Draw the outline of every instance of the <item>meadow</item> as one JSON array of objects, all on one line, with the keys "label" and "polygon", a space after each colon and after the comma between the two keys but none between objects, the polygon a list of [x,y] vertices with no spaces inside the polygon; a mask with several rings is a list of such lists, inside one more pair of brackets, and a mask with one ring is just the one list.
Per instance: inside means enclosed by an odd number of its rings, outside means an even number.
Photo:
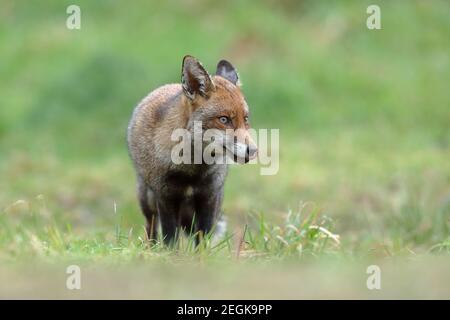
[{"label": "meadow", "polygon": [[[374,1],[154,1],[139,1],[132,4],[116,1],[75,1],[81,7],[81,30],[66,29],[66,7],[74,1],[45,1],[41,3],[2,0],[0,16],[0,297],[118,298],[450,298],[450,38],[450,7],[446,1],[376,1],[381,8],[382,30],[368,30],[366,7]],[[134,106],[151,90],[163,84],[179,82],[182,57],[188,53],[198,58],[212,74],[219,59],[226,58],[237,67],[251,112],[252,127],[280,129],[280,166],[277,175],[261,176],[258,165],[232,166],[227,180],[223,210],[228,219],[228,235],[217,244],[207,239],[196,249],[189,237],[182,238],[174,249],[147,242],[144,235],[144,219],[138,208],[134,172],[126,149],[126,128]],[[80,265],[83,271],[83,290],[71,291],[65,289],[66,267],[71,264]],[[373,263],[382,267],[382,289],[371,291],[366,288],[366,268]]]}]

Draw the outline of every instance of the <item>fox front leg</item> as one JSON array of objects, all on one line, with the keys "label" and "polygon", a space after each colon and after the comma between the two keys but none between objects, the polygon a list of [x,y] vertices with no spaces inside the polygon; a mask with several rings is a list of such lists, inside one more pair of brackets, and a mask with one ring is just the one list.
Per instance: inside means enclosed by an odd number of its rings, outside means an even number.
[{"label": "fox front leg", "polygon": [[142,212],[146,218],[146,223],[147,221],[146,228],[147,237],[150,241],[157,239],[157,214],[156,205],[154,197],[154,193],[150,190],[141,178],[138,178],[138,189],[137,187],[138,194],[138,198],[140,206]]},{"label": "fox front leg", "polygon": [[197,231],[196,244],[198,245],[201,238],[211,232],[214,226],[218,221],[220,217],[220,212],[222,203],[223,193],[223,188],[217,192],[213,192],[203,193],[197,194],[195,198],[196,224],[196,233]]},{"label": "fox front leg", "polygon": [[173,245],[176,239],[177,231],[177,218],[179,207],[179,202],[169,198],[165,198],[158,200],[157,205],[158,213],[160,221],[163,240],[165,244],[169,245]]}]

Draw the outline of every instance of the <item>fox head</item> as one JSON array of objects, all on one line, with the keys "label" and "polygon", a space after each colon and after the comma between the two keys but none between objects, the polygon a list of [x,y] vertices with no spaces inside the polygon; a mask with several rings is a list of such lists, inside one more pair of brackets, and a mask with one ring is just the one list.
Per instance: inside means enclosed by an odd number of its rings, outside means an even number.
[{"label": "fox head", "polygon": [[241,91],[238,74],[235,68],[226,60],[219,61],[215,76],[210,76],[199,61],[191,56],[185,56],[182,65],[182,86],[188,111],[188,129],[192,131],[195,123],[201,123],[202,132],[210,134],[209,146],[217,154],[230,157],[237,163],[246,163],[257,156],[257,147],[249,133],[250,126],[249,119],[249,108]]}]

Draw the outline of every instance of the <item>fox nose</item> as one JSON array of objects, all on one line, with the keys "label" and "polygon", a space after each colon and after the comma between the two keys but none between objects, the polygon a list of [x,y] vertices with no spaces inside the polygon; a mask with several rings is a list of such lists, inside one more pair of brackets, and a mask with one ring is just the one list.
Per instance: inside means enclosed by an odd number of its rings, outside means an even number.
[{"label": "fox nose", "polygon": [[246,152],[246,158],[250,160],[254,159],[256,157],[258,149],[256,146],[257,145],[249,144],[251,145],[247,145]]}]

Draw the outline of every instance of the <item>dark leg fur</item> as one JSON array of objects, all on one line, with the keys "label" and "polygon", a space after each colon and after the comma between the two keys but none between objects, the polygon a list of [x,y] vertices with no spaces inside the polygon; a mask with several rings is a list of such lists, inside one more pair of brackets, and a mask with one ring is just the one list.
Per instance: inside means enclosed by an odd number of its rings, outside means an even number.
[{"label": "dark leg fur", "polygon": [[158,210],[161,224],[162,235],[165,243],[169,245],[173,244],[175,240],[177,233],[178,220],[179,202],[175,199],[167,198],[157,200],[157,206]]},{"label": "dark leg fur", "polygon": [[219,192],[211,194],[198,194],[195,199],[196,217],[196,227],[198,234],[196,241],[197,245],[199,244],[200,238],[211,232],[213,226],[217,221],[220,215],[220,211],[223,195],[223,190],[220,190]]},{"label": "dark leg fur", "polygon": [[146,228],[147,238],[150,240],[155,240],[157,237],[157,214],[155,202],[154,197],[152,191],[148,189],[142,179],[138,179],[138,198],[141,209],[147,221],[146,224]]}]

